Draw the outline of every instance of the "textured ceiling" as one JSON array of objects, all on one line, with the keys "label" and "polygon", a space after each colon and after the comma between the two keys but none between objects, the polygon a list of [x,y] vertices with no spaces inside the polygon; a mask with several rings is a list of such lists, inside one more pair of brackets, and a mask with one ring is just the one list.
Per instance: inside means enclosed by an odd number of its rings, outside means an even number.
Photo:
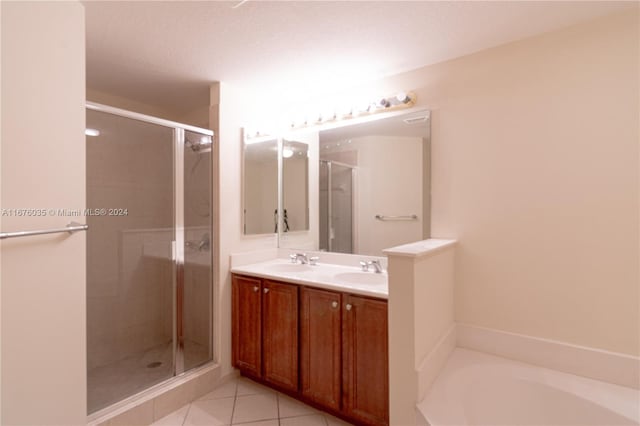
[{"label": "textured ceiling", "polygon": [[345,2],[309,1],[272,2],[266,1],[248,1],[235,8],[240,2],[196,2],[186,1],[148,2],[84,1],[86,12],[87,84],[92,89],[175,110],[185,111],[208,104],[208,84],[213,81],[225,81],[273,96],[294,100],[301,91],[311,97],[329,89],[334,90],[460,56],[632,7],[634,2],[499,2],[353,1]]}]

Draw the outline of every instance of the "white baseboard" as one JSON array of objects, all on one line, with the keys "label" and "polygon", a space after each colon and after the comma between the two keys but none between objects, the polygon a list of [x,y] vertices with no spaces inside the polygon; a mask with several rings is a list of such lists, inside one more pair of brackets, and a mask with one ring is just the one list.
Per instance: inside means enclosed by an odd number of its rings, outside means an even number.
[{"label": "white baseboard", "polygon": [[483,352],[564,372],[633,388],[640,389],[640,358],[623,354],[551,340],[459,323],[456,325],[457,346]]},{"label": "white baseboard", "polygon": [[422,401],[438,375],[443,368],[448,358],[455,348],[457,340],[456,334],[456,325],[454,322],[442,336],[428,355],[421,362],[417,372],[418,376],[418,396],[417,401]]}]

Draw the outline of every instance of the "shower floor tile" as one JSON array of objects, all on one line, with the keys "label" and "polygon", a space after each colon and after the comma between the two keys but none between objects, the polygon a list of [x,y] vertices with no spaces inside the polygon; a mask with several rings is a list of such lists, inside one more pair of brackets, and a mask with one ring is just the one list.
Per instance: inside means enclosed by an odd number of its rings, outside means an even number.
[{"label": "shower floor tile", "polygon": [[[173,354],[171,341],[141,353],[104,366],[94,368],[88,371],[87,381],[88,387],[88,409],[89,413],[97,411],[123,399],[142,391],[173,376]],[[186,342],[185,365],[197,365],[199,360],[205,360],[209,354],[205,347],[191,342]]]},{"label": "shower floor tile", "polygon": [[152,426],[239,425],[257,426],[350,426],[350,424],[328,414],[320,411],[262,385],[241,377],[225,383],[197,400],[184,406],[165,417],[156,421]]}]

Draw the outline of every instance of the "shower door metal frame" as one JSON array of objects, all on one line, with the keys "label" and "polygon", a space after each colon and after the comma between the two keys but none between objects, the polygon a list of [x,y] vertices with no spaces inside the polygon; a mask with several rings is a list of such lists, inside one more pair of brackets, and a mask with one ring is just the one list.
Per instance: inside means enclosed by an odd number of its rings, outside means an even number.
[{"label": "shower door metal frame", "polygon": [[[213,131],[135,112],[92,102],[86,102],[86,109],[106,113],[173,129],[173,137],[174,157],[173,161],[174,175],[174,238],[172,251],[173,255],[173,358],[173,378],[185,373],[184,366],[184,264],[185,260],[184,247],[185,243],[184,202],[185,198],[184,177],[184,166],[185,130],[212,137],[212,148],[210,156],[210,161],[212,166],[213,147],[215,143]],[[208,318],[211,336],[209,352],[213,356],[213,329],[212,318]],[[213,256],[213,243],[211,243],[211,261],[210,265],[212,276],[214,267]],[[213,218],[213,199],[211,195],[209,201],[211,214],[209,218]],[[213,223],[211,219],[209,224],[211,234],[210,238],[213,239]],[[213,309],[213,291],[211,291],[211,305]]]}]

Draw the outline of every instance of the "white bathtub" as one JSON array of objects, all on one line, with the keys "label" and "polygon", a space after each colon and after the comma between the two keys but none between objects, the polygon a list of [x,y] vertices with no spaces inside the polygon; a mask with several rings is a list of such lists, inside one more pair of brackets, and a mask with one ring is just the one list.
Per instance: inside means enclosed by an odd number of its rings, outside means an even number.
[{"label": "white bathtub", "polygon": [[431,426],[450,425],[547,425],[551,426],[570,425],[595,425],[604,426],[640,424],[640,394],[637,390],[500,358],[479,352],[458,348],[453,352],[446,365],[435,381],[426,397],[417,407],[419,422],[426,420]]}]

